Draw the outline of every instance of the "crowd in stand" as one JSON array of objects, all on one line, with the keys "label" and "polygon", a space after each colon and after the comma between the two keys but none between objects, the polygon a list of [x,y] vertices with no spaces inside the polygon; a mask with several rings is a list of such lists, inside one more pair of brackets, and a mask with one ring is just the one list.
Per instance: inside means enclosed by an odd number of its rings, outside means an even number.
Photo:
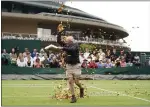
[{"label": "crowd in stand", "polygon": [[123,51],[120,52],[120,55],[118,55],[116,54],[116,50],[108,50],[105,52],[102,51],[102,49],[98,50],[96,50],[91,53],[87,50],[86,51],[86,52],[80,54],[80,62],[83,64],[81,65],[84,69],[85,67],[90,68],[105,68],[120,67],[126,67],[133,66],[133,64],[138,65],[140,65],[140,57],[137,55],[133,56],[130,51],[128,52],[127,53],[127,54]]},{"label": "crowd in stand", "polygon": [[[38,53],[37,49],[34,49],[31,53],[28,48],[25,48],[24,52],[23,53],[19,53],[16,48],[12,48],[11,52],[9,53],[7,53],[6,49],[3,49],[1,57],[2,63],[2,65],[9,65],[9,64],[20,67],[27,67],[44,68],[48,68],[46,67],[53,68],[58,68],[63,67],[63,60],[65,57],[65,53],[61,51],[62,52],[57,53],[51,52],[53,51],[45,52],[42,48]],[[122,67],[127,67],[135,65],[139,66],[140,64],[140,58],[137,54],[133,56],[130,51],[126,53],[123,51],[121,51],[119,55],[116,54],[116,50],[115,49],[111,50],[106,50],[105,52],[101,49],[97,50],[97,49],[91,52],[87,49],[86,48],[85,52],[80,52],[80,56],[79,57],[82,69],[83,68],[103,68]]]}]

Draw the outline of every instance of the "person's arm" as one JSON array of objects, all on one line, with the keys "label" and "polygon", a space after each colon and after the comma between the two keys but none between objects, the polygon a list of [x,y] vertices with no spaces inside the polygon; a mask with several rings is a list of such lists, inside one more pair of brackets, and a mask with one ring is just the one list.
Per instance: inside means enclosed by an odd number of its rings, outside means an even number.
[{"label": "person's arm", "polygon": [[62,46],[66,45],[65,44],[62,40],[61,42],[61,33],[60,31],[57,35],[57,43],[61,45]]}]

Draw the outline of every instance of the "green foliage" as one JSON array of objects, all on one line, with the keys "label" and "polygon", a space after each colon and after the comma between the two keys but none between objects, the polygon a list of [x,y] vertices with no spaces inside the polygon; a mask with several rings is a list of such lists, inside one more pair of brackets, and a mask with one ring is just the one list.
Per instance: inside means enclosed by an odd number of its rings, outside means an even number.
[{"label": "green foliage", "polygon": [[92,50],[96,49],[96,45],[94,44],[81,44],[80,47],[81,51],[85,51],[87,49],[91,51],[94,51]]}]

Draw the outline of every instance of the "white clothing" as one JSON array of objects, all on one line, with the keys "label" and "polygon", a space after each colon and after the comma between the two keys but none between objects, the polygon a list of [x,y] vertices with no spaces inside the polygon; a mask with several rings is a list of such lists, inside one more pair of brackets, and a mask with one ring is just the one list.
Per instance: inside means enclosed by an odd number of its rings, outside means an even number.
[{"label": "white clothing", "polygon": [[28,58],[26,57],[24,59],[26,68],[27,67],[33,67],[33,58],[31,56],[30,59],[31,63],[30,66],[28,66],[27,61],[28,63]]},{"label": "white clothing", "polygon": [[88,58],[90,53],[89,52],[85,52],[84,54],[84,58],[87,59]]},{"label": "white clothing", "polygon": [[17,59],[17,63],[18,67],[25,67],[26,64],[25,61],[21,62],[20,59]]}]

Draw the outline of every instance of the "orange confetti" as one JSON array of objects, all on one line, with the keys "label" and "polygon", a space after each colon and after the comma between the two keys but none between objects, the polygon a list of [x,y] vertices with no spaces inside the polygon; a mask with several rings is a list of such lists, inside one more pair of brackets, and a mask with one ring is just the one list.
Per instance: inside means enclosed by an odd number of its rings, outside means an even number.
[{"label": "orange confetti", "polygon": [[64,30],[64,26],[61,24],[59,24],[57,28],[58,32],[60,32]]},{"label": "orange confetti", "polygon": [[64,7],[63,3],[59,9],[58,7],[58,11],[59,13],[62,12],[62,11]]}]

